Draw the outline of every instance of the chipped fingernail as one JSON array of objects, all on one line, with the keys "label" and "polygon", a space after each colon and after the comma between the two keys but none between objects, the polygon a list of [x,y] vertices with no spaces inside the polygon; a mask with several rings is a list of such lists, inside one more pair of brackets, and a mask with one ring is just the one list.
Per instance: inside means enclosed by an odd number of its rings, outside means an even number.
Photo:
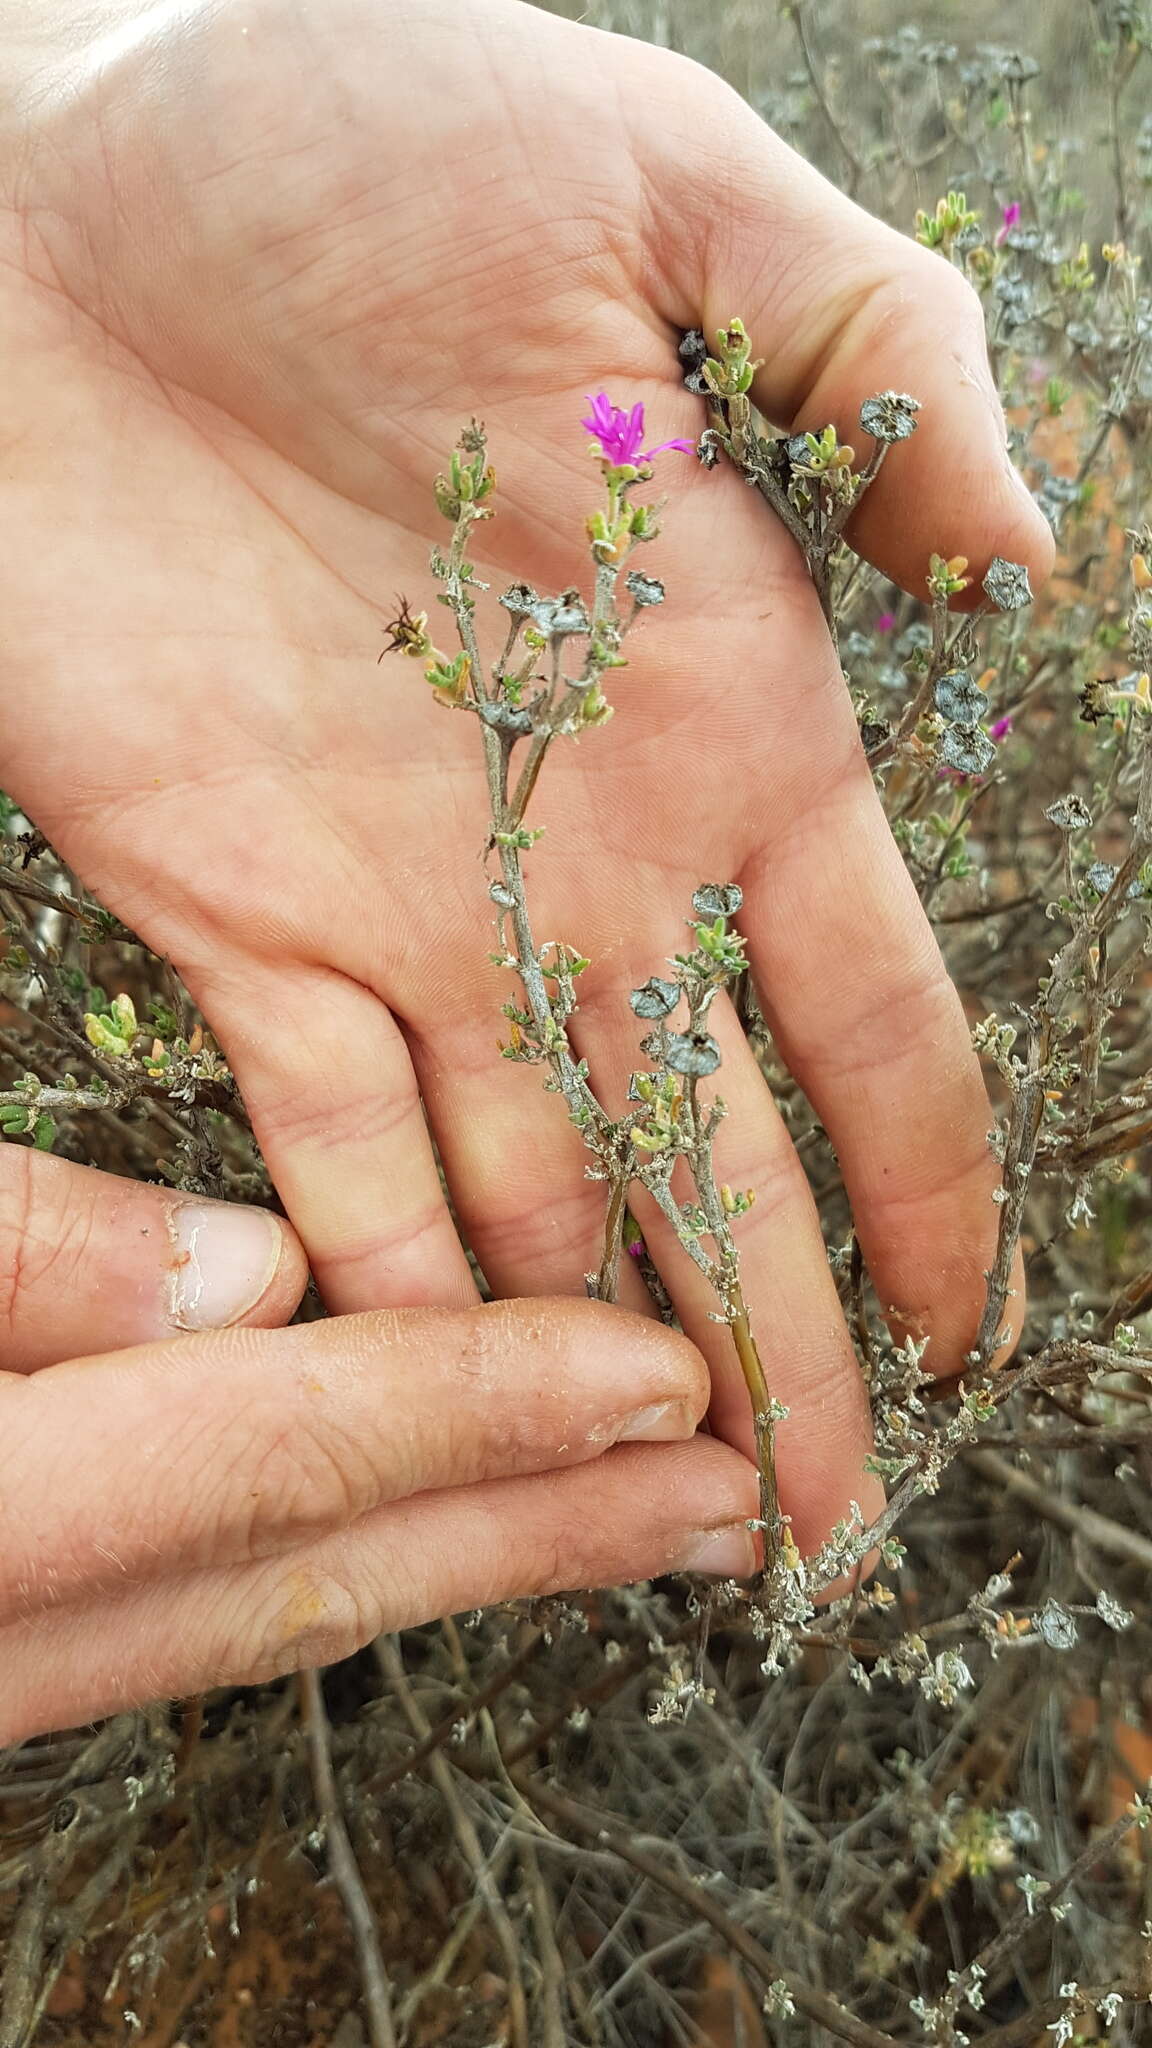
[{"label": "chipped fingernail", "polygon": [[752,1532],[741,1522],[710,1530],[694,1532],[684,1539],[670,1568],[689,1571],[699,1571],[723,1577],[748,1577],[756,1570],[756,1549]]},{"label": "chipped fingernail", "polygon": [[694,1418],[685,1403],[673,1401],[648,1405],[627,1418],[617,1434],[616,1441],[660,1441],[685,1440],[695,1433]]},{"label": "chipped fingernail", "polygon": [[168,1319],[175,1329],[192,1332],[230,1327],[256,1307],[276,1275],[283,1249],[283,1234],[275,1217],[265,1211],[222,1203],[180,1203],[168,1212],[167,1225],[172,1248],[168,1282]]}]

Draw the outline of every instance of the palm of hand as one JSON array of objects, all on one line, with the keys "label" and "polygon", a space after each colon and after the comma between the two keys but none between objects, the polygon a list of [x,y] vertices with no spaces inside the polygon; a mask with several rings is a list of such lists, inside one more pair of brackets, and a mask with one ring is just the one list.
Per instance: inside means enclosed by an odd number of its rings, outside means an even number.
[{"label": "palm of hand", "polygon": [[[435,706],[415,666],[373,664],[394,591],[429,603],[428,546],[446,536],[429,485],[468,413],[483,414],[501,486],[477,573],[553,589],[587,576],[580,526],[599,489],[578,420],[588,391],[646,401],[651,439],[699,431],[698,404],[675,382],[675,331],[696,317],[672,230],[655,267],[643,165],[604,90],[598,42],[557,92],[546,137],[518,126],[525,72],[475,88],[477,57],[502,31],[441,39],[445,10],[416,7],[393,24],[411,62],[412,91],[383,114],[360,54],[368,14],[351,0],[310,33],[268,5],[236,10],[189,41],[182,92],[158,128],[135,51],[58,115],[53,156],[31,174],[4,287],[13,415],[36,426],[9,459],[11,639],[21,650],[21,723],[6,747],[8,784],[89,885],[179,967],[232,1059],[280,1190],[334,1307],[470,1299],[472,1282],[446,1214],[416,1090],[422,1095],[465,1231],[498,1292],[571,1291],[594,1263],[602,1204],[559,1107],[494,1053],[508,978],[486,962],[494,938],[481,861],[486,800],[475,726]],[[691,890],[702,879],[744,881],[752,957],[782,1049],[833,1131],[885,1297],[961,1332],[988,1233],[971,1206],[987,1182],[982,1101],[949,990],[880,817],[820,616],[790,545],[734,477],[669,453],[658,461],[664,532],[643,565],[666,580],[670,600],[630,640],[611,728],[551,754],[534,811],[548,833],[529,871],[537,937],[564,937],[592,958],[575,1036],[610,1107],[618,1109],[639,1036],[625,997],[681,943]],[[798,1407],[787,1501],[816,1532],[859,1484],[863,1408],[804,1178],[732,1020],[727,1019],[721,1168],[761,1195],[743,1236],[778,1387]],[[720,1335],[673,1247],[665,1268],[688,1329],[714,1357]],[[934,1141],[947,1149],[944,1192],[920,1163]],[[218,112],[231,93],[245,120],[239,149]],[[563,26],[533,15],[540,65]],[[721,1426],[736,1429],[739,1391],[720,1389]],[[430,605],[434,638],[450,647],[450,617]],[[494,659],[502,614],[491,606],[485,650]],[[831,1471],[830,1499],[805,1505]]]}]

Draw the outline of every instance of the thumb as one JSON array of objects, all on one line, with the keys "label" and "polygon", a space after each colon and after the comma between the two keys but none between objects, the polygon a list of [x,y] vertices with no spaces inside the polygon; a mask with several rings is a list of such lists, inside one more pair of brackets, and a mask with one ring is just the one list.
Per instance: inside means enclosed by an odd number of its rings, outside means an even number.
[{"label": "thumb", "polygon": [[679,324],[702,324],[708,339],[735,314],[743,319],[762,365],[751,395],[773,423],[795,431],[835,423],[842,440],[870,452],[858,419],[862,400],[888,388],[904,391],[921,402],[917,432],[888,461],[848,531],[856,550],[912,593],[923,597],[930,554],[966,554],[979,576],[995,554],[1028,565],[1035,587],[1050,573],[1054,552],[1051,532],[1008,457],[1006,427],[988,361],[982,307],[975,291],[953,265],[865,213],[787,147],[737,95],[707,73],[683,65],[667,76],[675,111],[664,96],[640,101],[643,132],[634,139],[655,194],[652,210],[657,266],[671,288],[666,314]]},{"label": "thumb", "polygon": [[8,1142],[0,1146],[0,1368],[27,1372],[68,1359],[192,1331],[246,1324],[272,1327],[289,1321],[307,1279],[307,1261],[291,1227],[267,1211],[182,1196],[168,1189],[122,1179]]}]

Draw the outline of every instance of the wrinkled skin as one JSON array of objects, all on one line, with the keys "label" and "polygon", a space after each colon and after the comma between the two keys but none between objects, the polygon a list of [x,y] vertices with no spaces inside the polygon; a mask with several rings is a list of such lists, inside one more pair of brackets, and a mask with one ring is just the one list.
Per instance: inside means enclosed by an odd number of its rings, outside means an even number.
[{"label": "wrinkled skin", "polygon": [[[894,454],[857,523],[857,545],[916,592],[931,549],[1050,565],[1048,532],[1008,466],[975,300],[954,270],[861,214],[789,153],[718,79],[671,54],[559,21],[510,0],[234,0],[27,7],[7,0],[15,89],[0,119],[0,405],[6,646],[1,778],[89,886],[178,966],[235,1068],[278,1189],[332,1310],[473,1305],[475,1288],[440,1191],[422,1098],[463,1228],[497,1294],[577,1295],[596,1256],[603,1202],[557,1100],[494,1052],[510,978],[486,962],[493,933],[480,856],[487,807],[475,725],[434,705],[414,663],[374,660],[401,591],[451,647],[451,619],[432,604],[427,550],[448,535],[429,488],[463,422],[482,416],[499,478],[498,517],[479,532],[478,573],[554,589],[589,576],[581,525],[600,484],[579,419],[587,392],[646,403],[649,441],[699,432],[700,405],[678,382],[679,331],[741,313],[765,362],[754,395],[778,422],[857,429],[859,401],[890,385],[922,399],[920,431]],[[640,1036],[625,997],[681,944],[691,891],[701,879],[741,881],[751,958],[778,1046],[834,1138],[877,1292],[948,1371],[972,1338],[995,1234],[987,1105],[957,999],[886,827],[820,613],[793,545],[737,477],[674,452],[657,458],[664,531],[635,563],[666,581],[667,606],[644,617],[611,684],[615,721],[549,758],[532,814],[548,833],[527,864],[536,929],[592,956],[573,1035],[610,1107],[620,1104]],[[738,1231],[772,1388],[792,1411],[781,1432],[784,1503],[809,1547],[853,1496],[872,1503],[866,1407],[803,1172],[730,1011],[717,1011],[728,1119],[717,1146],[721,1175],[759,1198]],[[695,1272],[654,1223],[649,1236],[687,1330],[713,1367],[712,1428],[748,1447],[746,1398]],[[480,625],[491,658],[503,637],[495,607]]]}]

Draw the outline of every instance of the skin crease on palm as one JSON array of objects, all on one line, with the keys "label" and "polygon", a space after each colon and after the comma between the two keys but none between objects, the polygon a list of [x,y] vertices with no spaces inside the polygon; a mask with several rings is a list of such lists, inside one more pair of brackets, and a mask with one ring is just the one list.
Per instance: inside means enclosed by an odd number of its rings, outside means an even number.
[{"label": "skin crease on palm", "polygon": [[[475,726],[435,706],[415,664],[374,661],[396,592],[429,606],[428,547],[448,535],[429,488],[463,422],[482,416],[500,483],[477,572],[553,590],[588,576],[581,524],[600,487],[580,418],[590,391],[646,405],[649,440],[699,432],[700,408],[677,378],[679,332],[741,314],[765,363],[753,395],[781,425],[837,424],[852,441],[861,399],[892,385],[922,399],[921,427],[891,458],[852,535],[863,553],[918,594],[932,549],[1051,566],[1048,531],[1009,466],[975,299],[950,266],[863,215],[791,154],[717,78],[681,58],[504,0],[99,0],[92,6],[3,0],[0,19],[16,87],[0,116],[0,489],[5,531],[2,780],[89,887],[177,965],[233,1064],[281,1196],[332,1311],[473,1305],[475,1286],[439,1190],[422,1099],[465,1232],[498,1296],[581,1295],[604,1205],[556,1099],[494,1051],[509,978],[486,962],[493,937],[480,854],[487,807]],[[996,1230],[988,1108],[963,1016],[871,786],[850,703],[801,562],[783,531],[735,475],[671,452],[656,459],[664,531],[636,563],[666,581],[669,600],[630,639],[609,728],[551,754],[533,809],[548,833],[528,865],[536,930],[591,956],[573,1035],[613,1108],[639,1055],[627,997],[682,941],[691,891],[703,879],[740,881],[752,964],[779,1047],[835,1141],[871,1274],[896,1323],[930,1335],[929,1365],[952,1372],[973,1335]],[[717,1145],[721,1177],[758,1194],[739,1226],[747,1288],[773,1389],[792,1411],[781,1431],[782,1494],[802,1548],[816,1544],[852,1497],[873,1505],[865,1402],[803,1172],[730,1012],[719,1017],[728,1118]],[[712,1430],[748,1449],[747,1400],[692,1267],[639,1208],[684,1324],[713,1369]]]}]

